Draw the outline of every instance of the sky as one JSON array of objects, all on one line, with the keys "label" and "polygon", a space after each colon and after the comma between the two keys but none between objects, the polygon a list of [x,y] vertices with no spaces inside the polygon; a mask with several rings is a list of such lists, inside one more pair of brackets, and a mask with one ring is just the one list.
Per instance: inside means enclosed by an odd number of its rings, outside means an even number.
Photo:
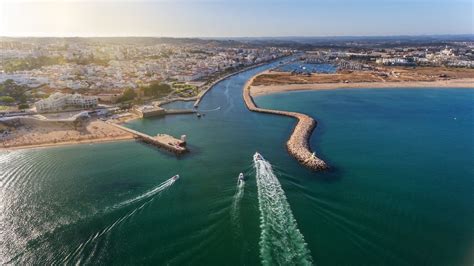
[{"label": "sky", "polygon": [[137,36],[200,37],[269,37],[292,36],[374,36],[399,35],[473,34],[474,0],[123,0],[119,1],[109,0],[0,0],[0,36]]}]

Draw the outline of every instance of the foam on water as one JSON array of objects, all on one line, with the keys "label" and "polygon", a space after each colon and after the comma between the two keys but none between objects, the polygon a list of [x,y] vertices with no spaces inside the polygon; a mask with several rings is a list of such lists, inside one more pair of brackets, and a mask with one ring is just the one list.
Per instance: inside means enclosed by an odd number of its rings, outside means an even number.
[{"label": "foam on water", "polygon": [[203,110],[199,110],[201,113],[206,112],[212,112],[217,111],[221,109],[220,105],[219,107],[213,108],[214,109]]},{"label": "foam on water", "polygon": [[306,243],[303,236],[297,227],[297,223],[292,213],[283,190],[271,167],[270,163],[264,160],[257,160],[255,164],[259,206],[260,212],[261,231],[260,244],[260,254],[263,265],[312,265],[313,261]]},{"label": "foam on water", "polygon": [[241,182],[238,181],[237,184],[237,190],[233,198],[233,200],[231,212],[232,220],[234,224],[237,228],[240,228],[239,219],[240,206],[240,202],[244,194],[245,181]]},{"label": "foam on water", "polygon": [[[151,190],[140,195],[134,198],[115,205],[112,209],[116,209],[130,205],[136,203],[143,202],[142,204],[127,213],[114,221],[113,223],[99,231],[93,234],[85,241],[80,244],[73,252],[69,254],[64,257],[61,263],[69,263],[75,260],[77,264],[80,264],[85,254],[85,250],[88,246],[93,245],[91,254],[86,254],[85,259],[89,259],[94,256],[97,250],[98,244],[101,240],[102,237],[107,237],[108,233],[114,228],[136,214],[137,212],[141,210],[153,200],[154,196],[158,195],[163,191],[173,185],[177,180],[172,177],[157,186]],[[148,201],[142,202],[147,199]]]},{"label": "foam on water", "polygon": [[169,179],[158,185],[154,188],[134,198],[125,201],[120,203],[113,206],[112,209],[115,209],[120,208],[124,206],[129,205],[147,198],[151,197],[164,190],[172,185],[177,181],[173,178],[173,177]]}]

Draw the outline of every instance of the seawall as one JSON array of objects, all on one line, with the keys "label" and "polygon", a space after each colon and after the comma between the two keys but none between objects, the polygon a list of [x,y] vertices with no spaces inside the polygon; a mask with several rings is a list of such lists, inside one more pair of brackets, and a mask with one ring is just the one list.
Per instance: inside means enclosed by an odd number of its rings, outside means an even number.
[{"label": "seawall", "polygon": [[295,112],[282,111],[260,108],[256,105],[250,93],[251,85],[258,74],[247,81],[243,89],[243,98],[247,107],[250,111],[264,113],[279,115],[296,118],[298,123],[294,127],[293,131],[286,144],[289,154],[295,158],[303,165],[313,170],[323,170],[328,168],[327,164],[322,160],[316,157],[315,153],[310,150],[309,139],[317,124],[314,119],[307,115]]}]

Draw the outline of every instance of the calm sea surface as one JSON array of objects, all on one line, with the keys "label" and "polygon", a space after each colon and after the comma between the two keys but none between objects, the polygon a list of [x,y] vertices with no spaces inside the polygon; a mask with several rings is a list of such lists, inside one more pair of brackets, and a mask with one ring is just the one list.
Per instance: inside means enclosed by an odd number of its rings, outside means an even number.
[{"label": "calm sea surface", "polygon": [[[263,107],[305,112],[320,122],[310,144],[332,167],[330,172],[314,173],[300,166],[285,150],[285,144],[294,124],[293,119],[248,112],[241,98],[241,87],[249,77],[269,67],[265,66],[232,77],[218,84],[204,99],[200,107],[206,115],[200,119],[193,115],[183,115],[130,122],[127,126],[151,134],[166,133],[178,136],[186,133],[191,153],[179,158],[144,144],[132,141],[4,152],[0,153],[0,263],[26,264],[75,263],[88,264],[257,265],[262,263],[261,222],[261,210],[273,217],[259,199],[252,157],[255,151],[260,151],[272,165],[289,206],[281,206],[286,216],[291,214],[302,237],[293,240],[306,243],[313,261],[319,265],[472,265],[474,261],[474,141],[474,91],[465,89],[359,89],[285,93],[259,97],[256,102]],[[266,237],[283,250],[294,243],[282,242],[269,230]],[[242,191],[237,188],[237,176],[242,171],[248,179]],[[182,178],[174,183],[164,182],[178,172]]]},{"label": "calm sea surface", "polygon": [[289,63],[278,67],[277,70],[282,71],[291,72],[293,71],[305,73],[335,73],[337,69],[334,65],[328,64],[314,64],[298,62],[293,62],[295,63]]}]

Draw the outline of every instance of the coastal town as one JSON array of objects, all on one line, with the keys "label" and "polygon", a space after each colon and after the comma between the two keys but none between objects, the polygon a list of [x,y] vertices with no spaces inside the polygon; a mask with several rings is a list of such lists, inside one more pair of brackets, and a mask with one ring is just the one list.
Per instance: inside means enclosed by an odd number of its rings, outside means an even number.
[{"label": "coastal town", "polygon": [[[474,42],[462,41],[418,43],[371,43],[340,42],[335,49],[324,43],[311,44],[290,41],[275,43],[251,41],[156,38],[44,38],[3,38],[0,44],[2,51],[2,60],[0,64],[0,139],[3,148],[31,147],[58,144],[130,139],[138,136],[118,127],[120,123],[139,118],[172,114],[200,114],[197,108],[201,99],[214,84],[232,74],[269,62],[279,62],[278,66],[257,76],[249,86],[249,93],[253,96],[274,92],[304,89],[410,87],[472,87],[474,83]],[[195,101],[194,108],[175,110],[166,109],[163,105],[174,101]]]},{"label": "coastal town", "polygon": [[[139,44],[111,40],[103,41],[94,39],[80,42],[58,38],[43,42],[36,39],[22,38],[20,39],[6,39],[1,42],[2,50],[2,60],[0,66],[0,114],[2,118],[0,125],[0,136],[4,148],[55,144],[62,143],[127,139],[132,138],[130,133],[110,126],[104,121],[118,123],[137,118],[172,113],[192,113],[192,110],[165,110],[159,105],[176,100],[197,100],[218,80],[239,70],[290,55],[295,52],[287,48],[269,47],[255,47],[241,44],[235,45],[210,41],[202,42],[198,40],[174,42],[176,41],[150,42],[146,40]],[[70,129],[70,119],[84,112],[93,126],[80,129]],[[53,127],[51,121],[55,121]]]},{"label": "coastal town", "polygon": [[387,265],[474,266],[474,19],[473,0],[160,0],[0,0],[0,265],[129,265],[282,266]]}]

